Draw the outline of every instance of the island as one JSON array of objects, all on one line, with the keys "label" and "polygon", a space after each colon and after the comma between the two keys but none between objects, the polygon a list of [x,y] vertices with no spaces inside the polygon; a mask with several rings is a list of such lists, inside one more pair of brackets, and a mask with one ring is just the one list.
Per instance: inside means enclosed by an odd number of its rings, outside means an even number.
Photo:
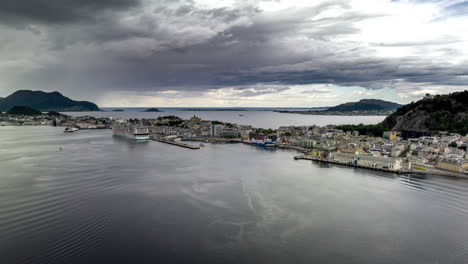
[{"label": "island", "polygon": [[43,112],[54,111],[59,112],[82,111],[100,111],[99,107],[94,103],[86,101],[76,101],[64,96],[58,92],[51,92],[49,93],[41,91],[19,90],[4,98],[0,98],[0,111],[4,112],[16,106],[23,106],[33,108]]},{"label": "island", "polygon": [[148,109],[141,112],[163,112],[161,110],[154,108],[150,108]]}]

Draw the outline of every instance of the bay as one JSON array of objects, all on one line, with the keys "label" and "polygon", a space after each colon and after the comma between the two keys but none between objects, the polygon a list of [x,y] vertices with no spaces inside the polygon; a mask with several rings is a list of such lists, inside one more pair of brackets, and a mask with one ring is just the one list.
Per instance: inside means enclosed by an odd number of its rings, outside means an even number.
[{"label": "bay", "polygon": [[294,263],[466,263],[468,256],[468,184],[466,180],[438,177],[419,178],[294,160],[295,152],[279,150],[271,151],[246,145],[212,144],[195,151],[155,142],[137,143],[113,136],[110,131],[81,131],[66,135],[61,128],[45,127],[0,127],[0,263]]},{"label": "bay", "polygon": [[[162,116],[174,115],[184,119],[189,119],[190,117],[197,116],[205,120],[215,120],[237,124],[250,125],[260,128],[269,128],[276,129],[281,126],[307,126],[316,125],[320,126],[348,124],[375,124],[384,120],[385,116],[341,116],[292,114],[281,113],[265,110],[260,110],[250,109],[247,111],[187,111],[180,108],[159,108],[163,112],[142,112],[148,108],[105,108],[106,111],[94,112],[64,112],[64,114],[75,116],[81,116],[85,115],[97,117],[111,117],[116,119],[145,118],[155,118]],[[114,109],[120,109],[125,111],[117,112],[111,111]]]}]

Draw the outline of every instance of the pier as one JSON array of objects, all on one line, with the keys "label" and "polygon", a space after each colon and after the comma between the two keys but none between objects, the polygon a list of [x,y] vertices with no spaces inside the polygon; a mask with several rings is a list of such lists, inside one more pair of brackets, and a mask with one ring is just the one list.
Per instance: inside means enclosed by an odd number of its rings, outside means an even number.
[{"label": "pier", "polygon": [[190,149],[195,150],[200,149],[200,147],[198,146],[183,143],[170,140],[166,140],[158,138],[151,137],[151,140],[159,142],[168,144],[173,145]]},{"label": "pier", "polygon": [[297,160],[309,160],[324,163],[328,163],[338,165],[344,165],[344,166],[360,168],[374,170],[388,172],[398,174],[408,173],[407,171],[399,170],[393,170],[382,168],[376,168],[364,166],[356,164],[345,163],[337,162],[332,160],[320,159],[315,158],[305,155],[301,155],[299,156],[295,156],[294,159]]}]

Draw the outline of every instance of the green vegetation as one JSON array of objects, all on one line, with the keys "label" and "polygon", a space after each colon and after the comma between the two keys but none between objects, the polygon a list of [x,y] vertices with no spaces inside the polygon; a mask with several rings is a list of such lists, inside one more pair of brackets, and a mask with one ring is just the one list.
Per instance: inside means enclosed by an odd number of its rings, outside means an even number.
[{"label": "green vegetation", "polygon": [[360,135],[364,135],[376,137],[382,137],[384,132],[390,130],[389,128],[381,124],[369,125],[365,125],[361,123],[362,124],[356,125],[341,125],[336,127],[336,129],[340,129],[346,132],[349,131],[358,131]]},{"label": "green vegetation", "polygon": [[398,156],[404,158],[408,155],[407,154],[410,150],[410,146],[406,147],[406,149]]},{"label": "green vegetation", "polygon": [[287,133],[283,133],[282,136],[285,137],[290,137],[292,134],[289,132],[285,132]]},{"label": "green vegetation", "polygon": [[423,171],[427,170],[426,169],[419,167],[413,166],[412,168],[416,170]]},{"label": "green vegetation", "polygon": [[455,142],[451,142],[449,145],[449,147],[456,148],[458,147],[458,144]]},{"label": "green vegetation", "polygon": [[[437,95],[432,98],[429,98],[410,103],[400,108],[394,113],[387,117],[382,123],[384,126],[399,130],[432,131],[445,131],[453,133],[468,134],[468,91],[464,91],[445,95]],[[415,120],[421,121],[423,122],[415,122]]]},{"label": "green vegetation", "polygon": [[7,113],[7,114],[12,115],[19,115],[28,116],[32,116],[43,115],[41,114],[43,113],[38,110],[25,106],[14,106],[14,107],[10,109]]},{"label": "green vegetation", "polygon": [[464,135],[468,133],[468,123],[463,120],[460,120],[455,117],[451,113],[447,112],[438,112],[434,113],[431,113],[427,119],[426,118],[425,124],[428,129],[435,131],[448,131],[454,133],[459,133]]},{"label": "green vegetation", "polygon": [[171,115],[169,116],[162,116],[157,118],[158,121],[165,120],[165,119],[172,120],[183,120],[177,116]]},{"label": "green vegetation", "polygon": [[183,120],[170,120],[168,123],[169,126],[177,126],[183,123]]},{"label": "green vegetation", "polygon": [[59,113],[54,111],[51,111],[47,113],[47,115],[52,116],[59,116],[63,115]]},{"label": "green vegetation", "polygon": [[216,121],[212,121],[212,124],[222,124],[220,125],[225,124],[223,122],[215,120]]},{"label": "green vegetation", "polygon": [[266,134],[265,135],[275,134],[276,132],[276,130],[270,128],[268,129],[258,129],[257,128],[256,133]]}]

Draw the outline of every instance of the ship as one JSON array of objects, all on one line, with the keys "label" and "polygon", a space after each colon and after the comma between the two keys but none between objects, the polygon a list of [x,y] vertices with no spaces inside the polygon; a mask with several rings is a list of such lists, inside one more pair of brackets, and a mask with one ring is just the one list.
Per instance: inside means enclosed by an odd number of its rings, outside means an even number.
[{"label": "ship", "polygon": [[112,127],[113,133],[116,135],[128,138],[133,140],[140,141],[146,141],[150,139],[150,135],[148,127],[141,124],[142,123],[131,122],[119,121],[121,122],[116,122]]},{"label": "ship", "polygon": [[77,127],[66,127],[64,131],[66,133],[70,133],[78,131],[80,129]]},{"label": "ship", "polygon": [[275,141],[274,143],[271,139],[259,140],[252,139],[250,140],[244,140],[243,143],[255,146],[266,147],[276,147]]}]

